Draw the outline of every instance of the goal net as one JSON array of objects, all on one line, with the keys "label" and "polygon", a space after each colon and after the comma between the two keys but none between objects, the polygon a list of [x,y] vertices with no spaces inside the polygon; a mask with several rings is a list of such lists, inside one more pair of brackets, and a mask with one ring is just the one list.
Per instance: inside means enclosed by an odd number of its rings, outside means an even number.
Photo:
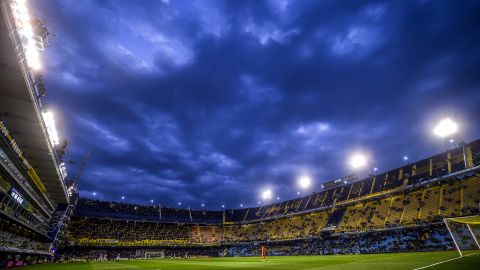
[{"label": "goal net", "polygon": [[164,251],[146,251],[145,253],[145,257],[146,259],[155,258],[163,258],[161,259],[165,258],[165,256]]},{"label": "goal net", "polygon": [[469,217],[449,218],[445,218],[444,221],[447,228],[458,252],[459,252],[460,256],[464,256],[480,252],[480,216],[467,216]]}]

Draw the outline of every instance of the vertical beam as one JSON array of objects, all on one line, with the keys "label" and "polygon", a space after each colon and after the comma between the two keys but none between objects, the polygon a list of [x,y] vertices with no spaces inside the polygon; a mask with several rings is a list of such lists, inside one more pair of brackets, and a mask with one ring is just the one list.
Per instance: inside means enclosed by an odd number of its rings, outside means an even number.
[{"label": "vertical beam", "polygon": [[[461,144],[463,153],[464,160],[464,164],[465,168],[466,169],[470,167],[469,164],[467,156],[467,147],[465,143],[466,142],[462,142]],[[469,146],[468,149],[470,149]],[[471,155],[471,152],[470,153]]]},{"label": "vertical beam", "polygon": [[326,192],[323,198],[320,206],[323,206],[324,203],[326,198],[328,195],[328,193],[330,190]]},{"label": "vertical beam", "polygon": [[451,156],[451,154],[449,151],[447,154],[447,170],[449,174],[452,172]]},{"label": "vertical beam", "polygon": [[460,202],[459,215],[462,215],[462,211],[464,204],[464,191],[463,184],[464,180],[462,180],[464,179],[460,180]]},{"label": "vertical beam", "polygon": [[[335,204],[338,198],[336,197],[337,189],[336,187],[334,190],[334,193],[332,195],[333,200],[332,203]],[[353,183],[352,186],[353,188]]]},{"label": "vertical beam", "polygon": [[[310,195],[308,198],[308,199],[303,208],[303,209],[307,209],[306,208],[308,205],[310,200],[313,195]],[[317,194],[317,198],[318,196],[320,194]]]},{"label": "vertical beam", "polygon": [[431,159],[429,159],[429,176],[432,176],[433,172],[433,160]]},{"label": "vertical beam", "polygon": [[328,218],[330,213],[327,212],[329,211],[325,212],[323,216],[322,221],[320,228],[321,229],[323,229],[324,226],[328,224],[325,223],[328,222],[327,218]]},{"label": "vertical beam", "polygon": [[250,208],[248,208],[243,219],[244,222],[247,218]]},{"label": "vertical beam", "polygon": [[362,217],[364,217],[364,212],[367,206],[367,204],[363,205],[364,204],[360,204],[364,207],[362,209],[361,207],[360,218],[359,216],[357,224],[356,228],[358,231],[362,220]]},{"label": "vertical beam", "polygon": [[369,195],[370,194],[372,194],[373,190],[376,180],[376,175],[373,179],[373,181],[370,191]]},{"label": "vertical beam", "polygon": [[351,184],[349,192],[347,198],[347,200],[351,198],[350,197],[354,184]]},{"label": "vertical beam", "polygon": [[454,236],[448,224],[448,222],[446,218],[443,219],[443,220],[447,228],[447,229],[449,232],[456,247],[458,252],[459,252],[461,258],[462,256],[463,258],[463,253],[462,253]]},{"label": "vertical beam", "polygon": [[201,231],[199,226],[197,224],[197,231],[200,242],[201,243],[203,243]]},{"label": "vertical beam", "polygon": [[384,227],[388,219],[391,209],[393,201],[393,199],[395,198],[391,197],[390,203],[388,208],[386,216],[384,221],[383,225]]},{"label": "vertical beam", "polygon": [[403,205],[402,212],[400,218],[400,224],[402,224],[405,212],[405,207],[406,209],[407,205],[405,205],[406,196],[408,195],[404,195],[403,197],[402,204]]},{"label": "vertical beam", "polygon": [[420,202],[421,205],[422,203],[424,206],[418,205],[420,206],[417,214],[417,219],[421,219],[420,218],[422,211],[423,207],[425,206],[428,204],[424,203],[423,203],[425,198],[425,196],[427,189],[424,189],[422,193],[422,198]]},{"label": "vertical beam", "polygon": [[470,146],[464,146],[464,154],[465,164],[466,168],[470,168],[474,166],[473,161],[472,151]]},{"label": "vertical beam", "polygon": [[438,210],[437,215],[441,215],[441,210],[443,198],[443,185],[441,185],[439,191],[439,195]]},{"label": "vertical beam", "polygon": [[[378,210],[381,203],[379,204],[377,204],[375,208],[375,213],[378,213]],[[374,224],[373,220],[377,218],[375,214],[372,218],[373,219],[369,222],[373,225]]]}]

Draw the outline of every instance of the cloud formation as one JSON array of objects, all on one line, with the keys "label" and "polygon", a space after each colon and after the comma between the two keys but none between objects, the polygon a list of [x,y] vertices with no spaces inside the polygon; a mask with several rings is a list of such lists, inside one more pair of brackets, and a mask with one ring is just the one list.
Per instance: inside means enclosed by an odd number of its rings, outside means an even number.
[{"label": "cloud formation", "polygon": [[[461,122],[463,138],[470,140],[480,137],[480,128],[476,124],[480,115],[480,79],[476,71],[480,63],[480,6],[478,1],[293,1],[283,0],[261,1],[157,1],[95,0],[68,1],[31,1],[35,12],[45,17],[50,28],[55,34],[44,58],[49,103],[59,116],[60,129],[70,141],[69,158],[78,161],[91,144],[91,159],[78,187],[83,195],[91,197],[94,190],[100,199],[119,200],[124,195],[130,202],[146,204],[152,199],[164,205],[200,207],[201,202],[211,209],[257,204],[263,187],[271,187],[276,196],[287,199],[297,196],[296,177],[308,173],[314,180],[313,191],[320,189],[321,183],[353,172],[346,164],[349,155],[356,150],[367,151],[372,158],[370,165],[386,170],[403,164],[402,156],[408,155],[412,161],[442,151],[430,131],[432,122],[447,114]],[[69,167],[72,176],[78,168],[78,163]]]}]

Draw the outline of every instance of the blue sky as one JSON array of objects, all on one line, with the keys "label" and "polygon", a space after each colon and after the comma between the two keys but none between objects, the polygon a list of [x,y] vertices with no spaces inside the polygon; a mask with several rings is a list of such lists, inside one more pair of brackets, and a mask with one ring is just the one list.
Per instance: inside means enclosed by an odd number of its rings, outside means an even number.
[{"label": "blue sky", "polygon": [[[414,161],[439,152],[443,148],[431,131],[434,122],[447,115],[459,122],[463,139],[472,140],[480,137],[480,78],[478,74],[480,59],[480,1],[294,1],[284,0],[260,1],[179,1],[73,0],[51,1],[31,1],[34,12],[45,18],[53,35],[43,61],[50,107],[55,111],[61,135],[70,141],[68,158],[78,161],[91,144],[91,160],[78,186],[84,196],[118,201],[124,195],[129,202],[147,204],[152,199],[159,204],[173,206],[181,201],[183,206],[199,208],[202,202],[210,209],[219,209],[221,204],[231,207],[256,204],[263,189],[271,188],[275,196],[285,199],[297,196],[296,178],[302,174],[312,175],[314,186],[301,194],[319,190],[322,182],[352,174],[346,160],[353,152],[362,151],[370,157],[370,167],[377,167],[382,171],[404,164],[403,155]],[[74,177],[78,164],[69,166],[70,175]]]}]

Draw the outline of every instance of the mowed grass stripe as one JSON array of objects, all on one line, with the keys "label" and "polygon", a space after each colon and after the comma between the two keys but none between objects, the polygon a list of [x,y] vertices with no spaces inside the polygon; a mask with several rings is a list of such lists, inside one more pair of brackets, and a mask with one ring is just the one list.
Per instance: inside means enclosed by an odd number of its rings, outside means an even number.
[{"label": "mowed grass stripe", "polygon": [[[257,257],[243,257],[192,259],[147,259],[112,262],[97,262],[41,265],[28,267],[25,269],[40,270],[133,270],[141,270],[145,269],[152,270],[205,270],[209,269],[220,270],[261,270],[265,269],[286,270],[329,270],[333,269],[340,270],[366,270],[377,269],[400,270],[410,270],[453,258],[458,257],[457,252],[432,252],[410,253],[378,254],[354,255],[303,256],[275,257],[269,257],[267,261],[262,261]],[[477,269],[480,262],[480,256],[471,256],[433,267],[427,269],[438,270],[452,269],[459,270]]]}]

